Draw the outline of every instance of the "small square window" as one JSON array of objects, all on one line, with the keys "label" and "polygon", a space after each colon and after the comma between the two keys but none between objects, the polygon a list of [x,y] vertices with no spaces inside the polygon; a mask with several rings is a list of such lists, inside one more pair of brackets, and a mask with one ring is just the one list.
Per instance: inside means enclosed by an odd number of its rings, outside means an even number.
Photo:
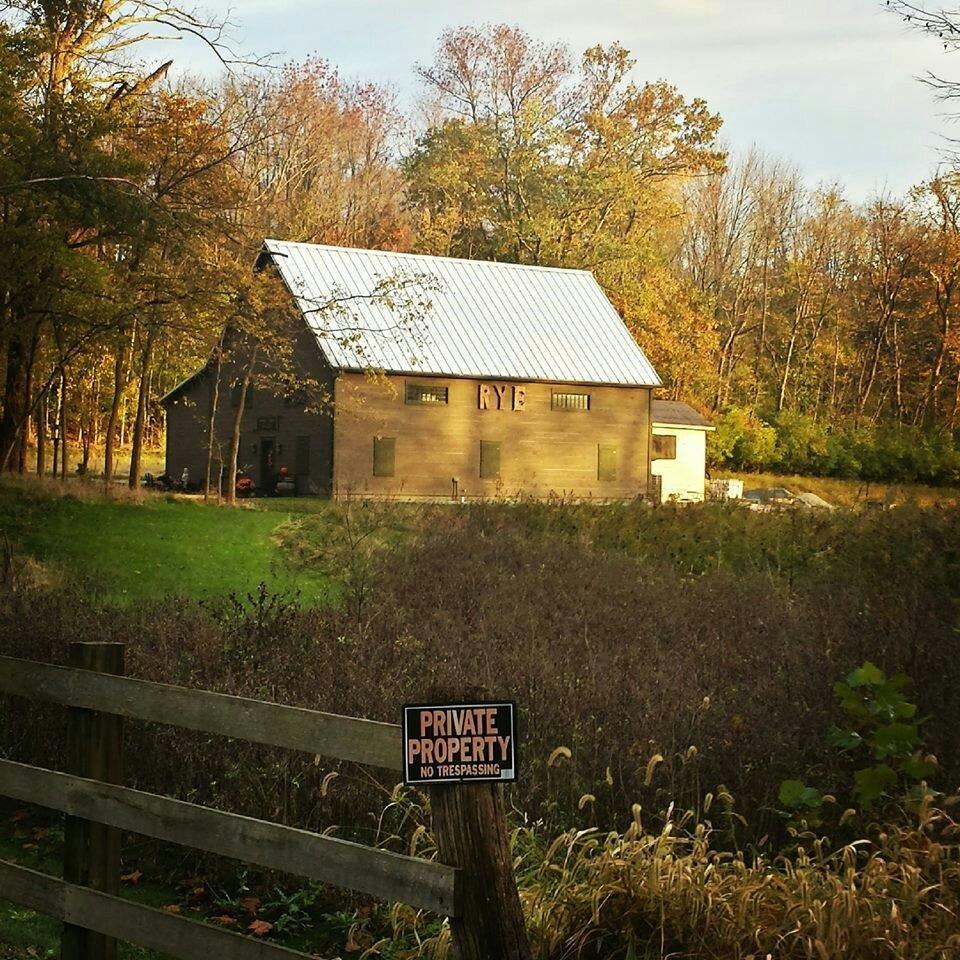
[{"label": "small square window", "polygon": [[279,428],[279,418],[275,417],[258,417],[256,423],[257,423],[256,430],[261,431],[276,432]]},{"label": "small square window", "polygon": [[618,453],[616,445],[610,444],[602,443],[598,445],[598,480],[603,481],[613,481],[617,479],[617,467]]},{"label": "small square window", "polygon": [[446,405],[448,401],[448,388],[443,386],[407,383],[405,391],[405,400],[407,404],[430,405]]},{"label": "small square window", "polygon": [[497,441],[480,441],[480,479],[499,479],[501,467],[501,443]]},{"label": "small square window", "polygon": [[378,477],[393,477],[395,473],[395,438],[381,437],[375,437],[373,443],[373,476]]},{"label": "small square window", "polygon": [[562,392],[554,391],[552,394],[552,407],[554,410],[569,411],[581,411],[585,412],[590,410],[591,394],[582,392]]},{"label": "small square window", "polygon": [[653,435],[652,442],[651,459],[656,459],[675,460],[677,455],[676,452],[676,444],[677,438],[673,435]]}]

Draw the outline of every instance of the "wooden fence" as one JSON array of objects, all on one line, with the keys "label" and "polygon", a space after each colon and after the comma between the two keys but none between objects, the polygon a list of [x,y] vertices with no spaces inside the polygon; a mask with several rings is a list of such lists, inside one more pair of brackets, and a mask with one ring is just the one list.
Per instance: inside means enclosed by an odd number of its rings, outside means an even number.
[{"label": "wooden fence", "polygon": [[0,859],[0,897],[64,921],[61,960],[116,960],[118,939],[187,960],[273,960],[307,956],[280,946],[124,900],[119,895],[121,831],[140,834],[418,907],[449,918],[455,949],[461,960],[528,960],[530,953],[513,872],[499,784],[454,784],[430,788],[433,827],[442,864],[140,791],[122,786],[122,717],[150,721],[400,771],[403,763],[400,726],[125,677],[123,644],[73,643],[67,667],[0,656],[0,693],[55,702],[69,707],[66,773],[0,759],[0,795],[66,814],[63,880]]}]

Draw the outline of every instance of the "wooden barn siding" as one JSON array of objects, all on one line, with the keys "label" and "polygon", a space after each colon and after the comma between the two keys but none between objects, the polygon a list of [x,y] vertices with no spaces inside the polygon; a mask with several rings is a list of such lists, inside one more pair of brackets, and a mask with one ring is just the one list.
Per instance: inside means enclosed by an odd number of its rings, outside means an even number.
[{"label": "wooden barn siding", "polygon": [[[364,493],[379,495],[451,497],[453,476],[459,480],[459,494],[471,497],[511,496],[521,490],[530,495],[566,494],[578,497],[624,498],[647,492],[648,478],[651,392],[648,388],[551,384],[496,380],[508,386],[503,409],[478,410],[478,386],[495,381],[394,376],[375,384],[361,374],[341,373],[336,381],[334,483],[335,494]],[[373,436],[396,437],[395,477],[373,477]],[[442,385],[448,388],[448,405],[414,405],[405,403],[405,382]],[[501,481],[480,479],[480,440],[501,442]],[[588,392],[591,396],[590,412],[552,410],[551,391]],[[615,443],[619,451],[616,481],[598,481],[598,444]],[[511,408],[512,386],[526,387],[526,404],[522,413]]]},{"label": "wooden barn siding", "polygon": [[[332,473],[332,439],[333,419],[330,414],[309,413],[301,407],[287,405],[283,397],[271,395],[262,389],[256,390],[252,408],[246,406],[242,423],[238,467],[253,476],[258,485],[264,479],[259,476],[259,440],[271,436],[283,450],[274,457],[275,469],[285,464],[292,476],[295,470],[295,446],[297,436],[310,436],[310,477],[313,490],[303,492],[330,493]],[[190,484],[196,485],[206,477],[207,430],[213,385],[214,369],[210,369],[197,378],[171,403],[167,403],[166,470],[171,477],[179,479],[185,466],[189,469]],[[242,364],[225,363],[222,368],[215,433],[221,447],[224,464],[228,460],[230,439],[236,410],[231,401],[231,382],[243,376]],[[315,351],[305,345],[298,354],[298,364],[317,380],[325,383],[331,395],[334,386],[331,372],[315,356]],[[258,418],[278,418],[278,430],[257,430]],[[215,448],[212,484],[216,483],[217,453]],[[258,453],[252,452],[255,441],[258,445]]]}]

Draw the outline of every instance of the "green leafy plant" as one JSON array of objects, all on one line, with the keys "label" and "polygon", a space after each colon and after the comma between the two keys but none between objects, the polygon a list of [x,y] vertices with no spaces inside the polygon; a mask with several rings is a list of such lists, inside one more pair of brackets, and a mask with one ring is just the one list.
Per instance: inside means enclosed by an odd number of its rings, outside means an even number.
[{"label": "green leafy plant", "polygon": [[917,707],[906,700],[902,691],[912,682],[905,674],[897,674],[889,678],[874,663],[866,662],[833,687],[845,717],[845,724],[831,728],[829,743],[865,764],[854,771],[853,794],[861,809],[869,812],[879,800],[901,793],[907,794],[936,771],[935,759],[923,753],[919,729],[923,720],[916,717]]},{"label": "green leafy plant", "polygon": [[[924,720],[917,717],[917,706],[906,700],[903,691],[912,681],[905,674],[897,674],[888,678],[880,668],[868,661],[833,686],[844,717],[844,724],[831,727],[828,736],[829,744],[857,762],[852,775],[851,797],[861,812],[872,812],[878,802],[886,798],[900,797],[912,802],[924,793],[923,783],[936,771],[936,759],[924,753],[919,729]],[[778,797],[791,826],[797,828],[817,828],[823,823],[824,804],[834,799],[797,778],[781,781]]]},{"label": "green leafy plant", "polygon": [[802,780],[789,779],[781,782],[778,794],[779,802],[788,812],[790,826],[799,829],[804,827],[815,828],[823,823],[823,807],[827,798],[819,789],[806,785]]}]

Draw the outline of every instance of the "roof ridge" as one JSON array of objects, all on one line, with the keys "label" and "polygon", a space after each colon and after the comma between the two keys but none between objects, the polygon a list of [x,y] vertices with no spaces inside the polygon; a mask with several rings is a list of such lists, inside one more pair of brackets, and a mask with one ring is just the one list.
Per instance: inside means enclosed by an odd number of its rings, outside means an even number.
[{"label": "roof ridge", "polygon": [[268,243],[310,248],[414,259],[425,259],[456,263],[506,268],[579,274],[586,274],[593,277],[592,271],[586,268],[579,268],[516,263],[512,261],[489,260],[439,255],[406,251],[385,250],[376,248],[365,248],[333,244],[324,244],[301,241],[282,240],[274,238],[264,238],[264,246]]}]

